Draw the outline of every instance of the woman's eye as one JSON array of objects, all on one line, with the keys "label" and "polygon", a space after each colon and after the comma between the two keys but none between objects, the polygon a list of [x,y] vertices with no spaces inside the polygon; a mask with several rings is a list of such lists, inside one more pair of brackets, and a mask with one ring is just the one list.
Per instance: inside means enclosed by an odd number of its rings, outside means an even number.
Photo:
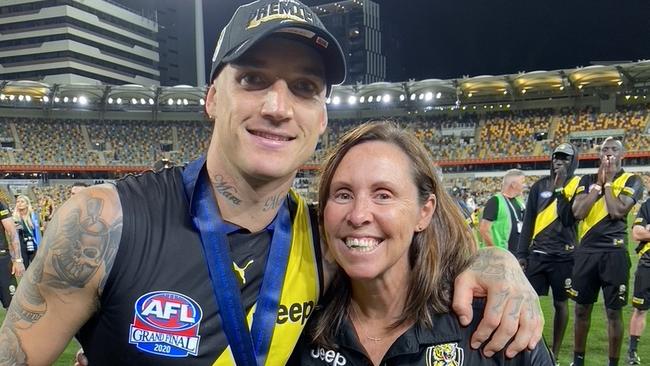
[{"label": "woman's eye", "polygon": [[336,192],[333,196],[334,200],[337,202],[342,202],[350,200],[352,197],[350,193],[348,192]]}]

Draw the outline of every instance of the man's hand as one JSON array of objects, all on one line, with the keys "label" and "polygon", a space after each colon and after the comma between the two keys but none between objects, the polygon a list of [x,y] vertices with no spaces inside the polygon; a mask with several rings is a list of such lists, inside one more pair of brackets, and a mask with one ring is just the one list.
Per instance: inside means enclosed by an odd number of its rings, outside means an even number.
[{"label": "man's hand", "polygon": [[18,277],[22,277],[25,271],[25,268],[24,263],[20,262],[12,262],[12,275],[13,275],[18,278]]},{"label": "man's hand", "polygon": [[506,356],[511,358],[526,348],[533,349],[541,338],[544,322],[537,294],[529,283],[514,256],[508,251],[496,248],[486,248],[479,251],[469,269],[460,274],[455,281],[454,297],[452,306],[462,325],[469,325],[473,316],[472,305],[473,297],[487,297],[487,302],[483,318],[472,336],[471,343],[472,348],[478,348],[489,340],[484,346],[483,351],[484,355],[489,357],[502,349],[512,340],[506,351]]},{"label": "man's hand", "polygon": [[85,355],[83,348],[80,348],[76,353],[74,366],[87,366],[89,365],[89,361]]},{"label": "man's hand", "polygon": [[567,170],[565,166],[560,166],[556,169],[555,170],[554,189],[562,188],[563,187],[567,177]]},{"label": "man's hand", "polygon": [[526,258],[519,258],[518,260],[519,264],[523,271],[525,271],[528,263]]}]

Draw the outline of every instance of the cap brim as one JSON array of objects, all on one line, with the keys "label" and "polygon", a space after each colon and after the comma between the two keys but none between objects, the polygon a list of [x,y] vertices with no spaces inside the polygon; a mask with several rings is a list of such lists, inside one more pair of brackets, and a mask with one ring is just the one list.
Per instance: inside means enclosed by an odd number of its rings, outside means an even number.
[{"label": "cap brim", "polygon": [[295,39],[301,41],[317,50],[323,57],[326,75],[325,76],[327,85],[336,85],[341,84],[345,81],[346,67],[343,52],[339,44],[331,34],[323,31],[323,29],[306,24],[298,24],[294,23],[288,24],[283,24],[279,23],[271,26],[264,31],[240,45],[228,54],[222,58],[221,65],[235,61],[261,40],[276,34],[280,34],[278,31],[289,28],[301,28],[312,32],[327,42],[328,47],[323,47],[313,41],[313,39],[295,35]]}]

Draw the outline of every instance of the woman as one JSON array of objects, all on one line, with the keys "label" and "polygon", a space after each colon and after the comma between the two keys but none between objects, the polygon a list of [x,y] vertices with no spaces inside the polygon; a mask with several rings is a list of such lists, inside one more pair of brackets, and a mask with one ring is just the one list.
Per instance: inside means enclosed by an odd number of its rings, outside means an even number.
[{"label": "woman", "polygon": [[23,194],[16,197],[16,204],[13,216],[15,222],[19,233],[21,248],[25,267],[26,269],[33,259],[41,240],[41,234],[39,222],[39,215],[34,211],[29,198]]},{"label": "woman", "polygon": [[[522,353],[508,361],[501,352],[489,360],[469,346],[469,340],[480,319],[475,319],[469,327],[461,328],[456,317],[450,310],[454,278],[467,267],[476,247],[474,239],[455,204],[443,188],[433,170],[433,163],[423,145],[411,134],[390,123],[369,123],[347,133],[323,163],[319,195],[320,224],[328,246],[328,253],[341,267],[323,301],[324,307],[314,314],[291,362],[308,365],[356,365],[360,364],[389,365],[553,365],[550,354],[542,342],[532,351]],[[474,304],[479,308],[484,304],[478,299]],[[482,314],[482,309],[476,309],[474,314]]]}]

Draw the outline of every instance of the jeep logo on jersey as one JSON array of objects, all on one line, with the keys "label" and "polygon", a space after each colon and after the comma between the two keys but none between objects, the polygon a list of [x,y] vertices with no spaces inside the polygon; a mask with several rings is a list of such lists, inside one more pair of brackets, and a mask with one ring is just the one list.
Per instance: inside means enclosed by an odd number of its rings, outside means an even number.
[{"label": "jeep logo on jersey", "polygon": [[153,354],[171,357],[187,357],[189,353],[196,356],[198,352],[200,336],[198,334],[202,313],[201,307],[192,299],[180,293],[169,291],[154,291],[139,297],[135,304],[133,323],[130,327],[129,343],[135,344],[138,349]]}]

